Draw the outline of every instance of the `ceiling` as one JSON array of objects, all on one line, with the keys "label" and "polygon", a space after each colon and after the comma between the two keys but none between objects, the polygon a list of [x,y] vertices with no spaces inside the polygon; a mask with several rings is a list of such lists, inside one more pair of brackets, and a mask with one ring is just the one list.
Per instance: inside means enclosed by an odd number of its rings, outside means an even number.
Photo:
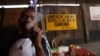
[{"label": "ceiling", "polygon": [[[100,0],[38,0],[38,3],[60,3],[58,2],[63,3],[79,3],[83,2],[90,3],[96,3],[100,2]],[[17,4],[28,4],[29,2],[29,0],[0,0],[0,5],[4,5]]]}]

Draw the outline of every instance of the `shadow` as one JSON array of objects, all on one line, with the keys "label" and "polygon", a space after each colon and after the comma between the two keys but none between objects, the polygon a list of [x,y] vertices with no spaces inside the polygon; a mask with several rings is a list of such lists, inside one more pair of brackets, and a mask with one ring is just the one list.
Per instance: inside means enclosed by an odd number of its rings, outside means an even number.
[{"label": "shadow", "polygon": [[0,34],[0,56],[8,56],[9,44],[10,44],[9,41],[11,41],[11,38],[17,35],[18,31],[17,28],[13,27],[5,27],[7,28],[2,28]]}]

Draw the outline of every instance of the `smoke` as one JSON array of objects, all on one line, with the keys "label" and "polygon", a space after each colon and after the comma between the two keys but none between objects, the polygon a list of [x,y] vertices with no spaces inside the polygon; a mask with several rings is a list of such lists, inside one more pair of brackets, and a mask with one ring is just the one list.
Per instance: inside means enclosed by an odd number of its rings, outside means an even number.
[{"label": "smoke", "polygon": [[36,14],[36,21],[40,21],[43,20],[43,14],[38,12]]}]

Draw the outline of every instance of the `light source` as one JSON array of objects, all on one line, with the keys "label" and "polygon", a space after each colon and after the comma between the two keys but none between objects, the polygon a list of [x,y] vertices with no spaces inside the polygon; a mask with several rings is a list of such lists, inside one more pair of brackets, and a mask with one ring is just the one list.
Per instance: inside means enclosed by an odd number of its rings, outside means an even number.
[{"label": "light source", "polygon": [[[6,8],[26,8],[30,5],[26,4],[23,4],[25,5],[0,5],[0,8],[3,8],[1,7]],[[80,6],[80,4],[41,4],[41,6]],[[39,7],[39,4],[36,4],[36,7]]]}]

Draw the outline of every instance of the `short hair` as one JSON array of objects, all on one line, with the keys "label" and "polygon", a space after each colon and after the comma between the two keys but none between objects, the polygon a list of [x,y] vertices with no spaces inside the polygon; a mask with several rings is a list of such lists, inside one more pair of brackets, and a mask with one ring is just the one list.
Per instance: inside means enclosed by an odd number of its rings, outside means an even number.
[{"label": "short hair", "polygon": [[21,18],[25,15],[25,11],[26,12],[29,10],[33,11],[34,12],[35,12],[35,8],[31,6],[29,7],[24,9],[21,13],[20,18]]}]

